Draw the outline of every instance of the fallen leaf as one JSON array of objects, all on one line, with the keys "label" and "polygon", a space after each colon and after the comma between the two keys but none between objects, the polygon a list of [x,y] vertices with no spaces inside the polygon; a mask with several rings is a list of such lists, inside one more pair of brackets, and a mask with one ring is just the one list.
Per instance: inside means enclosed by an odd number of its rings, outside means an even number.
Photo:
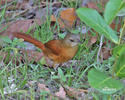
[{"label": "fallen leaf", "polygon": [[66,96],[66,94],[63,88],[64,87],[60,87],[60,88],[59,92],[55,93],[56,94],[52,93],[51,93],[50,89],[45,86],[47,85],[39,83],[37,84],[38,86],[38,90],[36,91],[40,92],[43,91],[49,93],[48,98],[50,99],[48,100],[52,100],[53,97],[55,97],[59,99],[60,100],[65,98]]},{"label": "fallen leaf", "polygon": [[93,36],[91,37],[90,38],[90,39],[88,43],[88,46],[90,46],[94,44],[94,42],[95,44],[97,40],[97,36]]},{"label": "fallen leaf", "polygon": [[106,3],[110,0],[101,0],[100,2],[103,7],[105,7]]},{"label": "fallen leaf", "polygon": [[60,12],[60,16],[61,17],[57,18],[53,15],[51,17],[51,21],[57,21],[58,19],[58,22],[61,28],[66,28],[64,27],[72,28],[74,24],[74,21],[75,23],[77,16],[76,18],[75,9],[73,8],[69,8],[65,10],[63,10]]},{"label": "fallen leaf", "polygon": [[[60,2],[53,2],[52,7],[60,8],[62,5],[62,3]],[[51,2],[50,3],[51,5]]]},{"label": "fallen leaf", "polygon": [[85,93],[89,92],[86,90],[81,89],[77,89],[66,86],[64,88],[66,92],[69,97],[74,98],[78,100],[80,98],[82,98],[83,99],[85,95]]},{"label": "fallen leaf", "polygon": [[[104,11],[105,6],[108,1],[109,0],[105,0],[97,1],[97,2],[90,0],[92,1],[87,2],[86,1],[84,5],[83,3],[83,8],[84,6],[90,8],[97,10],[99,13],[103,13]],[[99,4],[101,7],[100,9],[97,5]]]},{"label": "fallen leaf", "polygon": [[110,48],[106,47],[103,47],[101,51],[101,54],[100,55],[103,60],[107,60],[111,55],[110,50],[111,52]]},{"label": "fallen leaf", "polygon": [[[29,62],[33,61],[37,63],[38,62],[39,62],[43,65],[48,65],[46,66],[52,67],[53,63],[53,61],[49,59],[49,58],[44,56],[43,52],[40,52],[32,50],[20,50],[23,57],[22,59],[24,59],[24,58],[28,60]],[[43,60],[44,60],[44,61],[43,62]]]},{"label": "fallen leaf", "polygon": [[[16,8],[19,9],[23,9],[23,10],[27,9],[31,9],[32,7],[33,1],[31,0],[19,0],[16,5]],[[32,3],[31,4],[31,2],[32,2]]]},{"label": "fallen leaf", "polygon": [[[9,53],[4,51],[0,52],[1,57],[2,56],[3,56],[2,60],[5,61],[6,59],[6,64],[8,64],[8,62],[12,60],[13,64],[14,64],[18,65],[20,62],[21,60],[24,64],[26,62],[24,61],[32,62],[33,61],[37,63],[39,60],[40,62],[40,58],[41,60],[43,56],[44,58],[44,54],[41,52],[36,51],[32,50],[26,50],[22,49],[21,51],[20,49],[20,53],[19,50],[18,50],[16,54],[18,55],[16,56],[14,53],[8,54]],[[14,55],[17,59],[18,60],[13,59]],[[19,53],[21,54],[19,56],[18,53]],[[8,57],[9,55],[9,59]]]},{"label": "fallen leaf", "polygon": [[46,7],[41,9],[38,8],[35,12],[35,16],[36,14],[35,18],[38,18],[42,20],[42,21],[46,21],[46,20],[48,16],[49,14],[50,16],[50,8]]},{"label": "fallen leaf", "polygon": [[[38,25],[36,24],[41,25],[42,23],[40,19],[29,19],[27,20],[19,20],[14,22],[10,22],[6,24],[2,25],[2,28],[1,26],[0,31],[2,31],[0,34],[6,34],[3,36],[7,36],[11,33],[12,35],[12,32],[20,32],[21,31],[25,33],[26,32],[30,29],[32,29],[36,27]],[[2,29],[5,28],[7,29],[3,32]]]},{"label": "fallen leaf", "polygon": [[[60,2],[43,2],[41,3],[40,7],[37,7],[34,9],[34,11],[32,11],[32,13],[34,13],[35,14],[35,18],[40,18],[41,20],[45,22],[48,17],[48,16],[52,15],[52,13],[54,13],[54,11],[57,11],[58,8],[60,8],[62,4]],[[31,12],[30,13],[31,13]]]},{"label": "fallen leaf", "polygon": [[0,0],[0,6],[5,4],[6,2],[9,3],[13,1],[14,0]]},{"label": "fallen leaf", "polygon": [[66,92],[65,92],[63,87],[60,87],[59,92],[56,92],[55,95],[63,99],[67,98],[66,97]]},{"label": "fallen leaf", "polygon": [[38,83],[38,91],[45,91],[49,93],[50,93],[50,91],[46,86],[45,84]]},{"label": "fallen leaf", "polygon": [[24,57],[21,59],[25,59],[24,58],[28,60],[29,62],[33,61],[37,62],[41,60],[39,59],[43,59],[41,58],[44,57],[44,54],[41,52],[36,51],[32,50],[20,50],[20,52],[23,56]]},{"label": "fallen leaf", "polygon": [[97,3],[93,2],[88,2],[87,5],[88,8],[90,8],[98,10]]},{"label": "fallen leaf", "polygon": [[116,28],[117,32],[120,32],[121,24],[122,23],[118,23],[117,28],[115,22],[112,22],[110,25],[110,26],[114,31],[116,27],[117,29]]}]

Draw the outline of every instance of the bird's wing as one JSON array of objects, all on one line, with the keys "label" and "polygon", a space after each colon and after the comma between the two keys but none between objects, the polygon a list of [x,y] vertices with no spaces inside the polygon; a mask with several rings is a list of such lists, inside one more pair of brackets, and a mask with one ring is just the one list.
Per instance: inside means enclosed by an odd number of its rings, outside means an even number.
[{"label": "bird's wing", "polygon": [[62,50],[61,47],[62,45],[60,40],[52,40],[46,43],[45,44],[46,49],[47,48],[53,53],[57,55],[59,55]]}]

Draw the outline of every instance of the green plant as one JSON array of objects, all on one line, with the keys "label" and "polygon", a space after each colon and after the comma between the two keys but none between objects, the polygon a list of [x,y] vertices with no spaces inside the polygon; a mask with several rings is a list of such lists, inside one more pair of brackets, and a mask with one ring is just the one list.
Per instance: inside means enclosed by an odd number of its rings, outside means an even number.
[{"label": "green plant", "polygon": [[[82,21],[86,24],[92,28],[100,34],[105,36],[108,39],[115,43],[116,45],[113,51],[113,57],[115,57],[115,61],[112,72],[112,77],[111,77],[107,74],[99,70],[99,68],[97,69],[91,69],[88,74],[88,81],[91,86],[97,90],[104,94],[111,94],[115,93],[119,90],[123,89],[124,86],[123,85],[120,80],[116,80],[116,78],[113,78],[114,74],[119,77],[125,77],[125,52],[124,54],[125,48],[125,44],[121,44],[121,39],[125,25],[124,24],[118,40],[117,32],[110,28],[110,26],[109,26],[117,15],[121,9],[125,8],[125,4],[124,0],[109,0],[107,4],[106,5],[104,13],[104,18],[95,10],[88,8],[78,8],[76,12],[78,16],[81,20]],[[117,54],[117,58],[116,56]],[[111,73],[110,74],[111,76]]]},{"label": "green plant", "polygon": [[81,4],[82,0],[59,0],[63,5],[71,8],[77,8],[77,6]]},{"label": "green plant", "polygon": [[[2,41],[1,42],[3,41],[4,42],[6,43],[4,44],[6,47],[2,49],[5,50],[15,50],[13,51],[17,52],[17,50],[16,46],[25,47],[25,46],[22,39],[20,39],[14,38],[13,41],[8,37],[1,37]],[[2,45],[3,44],[1,44],[1,45]]]}]

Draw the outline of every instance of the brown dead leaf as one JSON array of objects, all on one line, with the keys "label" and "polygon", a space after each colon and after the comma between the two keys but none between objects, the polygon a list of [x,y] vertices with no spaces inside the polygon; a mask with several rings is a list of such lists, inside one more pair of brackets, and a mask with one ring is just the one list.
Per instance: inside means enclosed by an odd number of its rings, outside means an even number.
[{"label": "brown dead leaf", "polygon": [[51,17],[51,21],[55,22],[56,20],[55,16],[53,14]]},{"label": "brown dead leaf", "polygon": [[[22,61],[25,62],[26,58],[28,62],[34,61],[35,62],[41,61],[40,60],[43,56],[44,58],[44,54],[41,52],[36,51],[32,50],[22,50],[24,49],[20,50],[20,54],[21,52],[22,56],[17,55],[17,58],[19,60],[16,60],[16,63],[14,58],[13,60],[14,65],[15,63],[17,64],[20,62],[18,61]],[[3,55],[3,60],[4,60],[8,57],[8,53],[3,51],[4,52],[0,52],[0,55]],[[13,53],[11,53],[9,60],[8,58],[8,62],[13,59],[11,58],[15,56],[15,54]],[[19,53],[18,50],[17,53]]]},{"label": "brown dead leaf", "polygon": [[69,97],[77,99],[82,98],[84,98],[85,93],[89,92],[86,90],[81,89],[77,89],[66,86],[64,88],[66,92]]},{"label": "brown dead leaf", "polygon": [[[44,56],[43,52],[39,52],[35,50],[31,50],[27,49],[28,50],[24,49],[19,49],[18,51],[18,48],[16,53],[12,53],[11,53],[9,58],[6,63],[7,63],[11,60],[14,60],[12,61],[13,63],[18,65],[20,62],[21,60],[24,64],[26,62],[24,61],[32,62],[32,60],[34,64],[35,63],[40,62],[41,64],[46,65],[51,67],[53,65],[53,61],[52,61],[48,58]],[[5,60],[8,56],[9,55],[8,52],[6,52],[2,51],[1,53],[0,51],[0,55],[4,56],[3,57],[1,61],[0,62]],[[16,60],[11,58],[15,56],[15,57],[19,60],[14,61]],[[43,59],[44,59],[44,61],[40,61]],[[17,54],[20,53],[20,55]],[[16,54],[17,56],[14,55]]]},{"label": "brown dead leaf", "polygon": [[[28,60],[30,62],[34,60],[36,62],[40,61],[40,58],[41,60],[43,56],[44,58],[44,54],[41,52],[36,51],[32,50],[22,50],[20,51],[24,58]],[[23,58],[22,57],[22,59],[23,59]]]},{"label": "brown dead leaf", "polygon": [[91,37],[90,38],[90,39],[88,43],[88,46],[90,46],[94,44],[94,42],[95,44],[97,40],[97,36],[93,36]]},{"label": "brown dead leaf", "polygon": [[18,1],[16,7],[16,9],[23,9],[23,10],[27,9],[31,9],[32,8],[32,4],[31,2],[30,4],[31,0],[24,0],[22,1]]},{"label": "brown dead leaf", "polygon": [[57,1],[51,2],[53,1],[47,2],[45,1],[44,3],[43,1],[40,3],[46,6],[51,5],[53,7],[55,7],[60,8],[62,4],[61,2],[55,2]]},{"label": "brown dead leaf", "polygon": [[38,91],[45,91],[49,93],[50,93],[49,87],[48,89],[45,84],[38,83]]},{"label": "brown dead leaf", "polygon": [[101,59],[106,60],[111,56],[110,50],[111,52],[110,48],[104,46],[101,51],[101,55],[100,53]]},{"label": "brown dead leaf", "polygon": [[[27,59],[30,62],[33,61],[36,62],[36,63],[40,61],[41,64],[46,65],[52,67],[53,64],[53,61],[48,58],[49,58],[44,56],[43,52],[34,51],[34,50],[21,50],[21,53],[23,57],[22,59],[24,59],[24,58]],[[42,60],[44,59],[45,60],[45,62],[40,60]],[[44,58],[42,59],[42,58]]]},{"label": "brown dead leaf", "polygon": [[[97,2],[90,0],[92,1],[87,2],[86,5],[84,3],[84,7],[85,6],[89,8],[95,9],[96,10],[100,13],[102,13],[104,10],[105,6],[108,1],[109,0],[105,0],[97,1]],[[101,9],[96,5],[98,4],[102,6],[102,8]]]},{"label": "brown dead leaf", "polygon": [[0,0],[0,6],[5,4],[6,2],[9,3],[13,1],[14,0]]},{"label": "brown dead leaf", "polygon": [[[51,15],[53,12],[54,14],[54,11],[58,10],[57,9],[61,7],[61,3],[59,2],[42,2],[42,4],[38,7],[36,7],[35,11],[31,13],[35,13],[35,18],[39,18],[43,20],[41,21],[46,21],[46,20],[50,14]],[[52,12],[51,12],[51,11],[52,11]]]},{"label": "brown dead leaf", "polygon": [[63,87],[60,87],[59,92],[56,92],[55,94],[56,96],[61,98],[64,99],[66,98],[66,92],[65,92]]},{"label": "brown dead leaf", "polygon": [[24,33],[28,31],[28,29],[35,28],[36,26],[36,24],[41,25],[42,23],[40,19],[31,19],[27,20],[19,20],[14,22],[10,22],[5,25],[1,25],[3,26],[0,30],[0,31],[4,28],[8,28],[2,33],[0,33],[1,34],[7,34],[5,35],[6,37],[8,33],[9,34],[11,32],[20,32],[20,31],[24,32]]},{"label": "brown dead leaf", "polygon": [[66,28],[64,27],[72,28],[74,24],[75,20],[76,22],[76,18],[75,9],[73,8],[68,8],[70,9],[62,10],[60,13],[60,17],[58,19],[53,15],[51,17],[51,21],[53,21],[55,22],[57,19],[58,21],[61,28]]},{"label": "brown dead leaf", "polygon": [[105,7],[106,3],[110,0],[101,0],[100,2],[103,7]]},{"label": "brown dead leaf", "polygon": [[[110,25],[110,26],[114,31],[116,27],[116,26],[115,22],[112,22]],[[118,23],[117,28],[117,32],[120,32],[121,25],[122,24]]]},{"label": "brown dead leaf", "polygon": [[[91,29],[91,31],[89,30],[87,35],[85,34],[85,40],[86,38],[89,38],[88,44],[87,45],[90,46],[96,43],[97,40],[98,39],[98,33],[94,29]],[[92,32],[95,34],[93,37]],[[86,37],[87,36],[87,37]]]},{"label": "brown dead leaf", "polygon": [[35,15],[35,18],[39,18],[43,21],[46,21],[48,15],[50,15],[50,10],[49,9],[51,8],[46,7],[41,9],[38,8],[35,13],[36,17]]},{"label": "brown dead leaf", "polygon": [[64,87],[60,87],[59,93],[58,91],[56,94],[52,93],[51,92],[49,88],[47,88],[45,84],[38,83],[38,91],[37,89],[38,92],[45,91],[48,93],[49,93],[48,98],[48,100],[52,100],[53,96],[54,97],[58,98],[58,100],[61,100],[66,98],[66,95],[64,94],[66,94],[63,88]]},{"label": "brown dead leaf", "polygon": [[87,5],[88,8],[90,8],[98,10],[97,4],[94,2],[88,2]]}]

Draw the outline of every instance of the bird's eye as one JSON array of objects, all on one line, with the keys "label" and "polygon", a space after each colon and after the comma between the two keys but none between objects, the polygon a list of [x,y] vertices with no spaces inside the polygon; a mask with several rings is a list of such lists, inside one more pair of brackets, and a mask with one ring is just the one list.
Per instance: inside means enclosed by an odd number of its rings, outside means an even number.
[{"label": "bird's eye", "polygon": [[74,40],[72,39],[69,40],[72,42],[74,42]]}]

